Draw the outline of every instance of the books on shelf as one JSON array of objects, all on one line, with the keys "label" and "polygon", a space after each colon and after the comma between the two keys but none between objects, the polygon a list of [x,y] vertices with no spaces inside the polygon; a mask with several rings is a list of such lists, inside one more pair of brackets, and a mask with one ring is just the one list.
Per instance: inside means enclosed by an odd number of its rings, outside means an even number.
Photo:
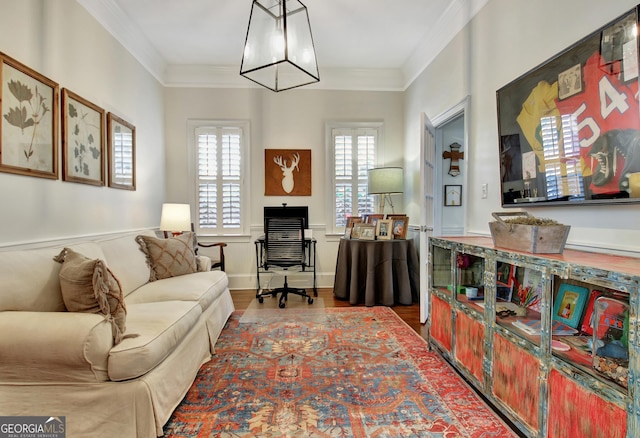
[{"label": "books on shelf", "polygon": [[[522,330],[531,335],[540,335],[541,331],[541,320],[535,319],[519,319],[511,323],[516,327]],[[552,334],[561,336],[564,335],[575,335],[579,331],[559,321],[553,320],[552,323]]]}]

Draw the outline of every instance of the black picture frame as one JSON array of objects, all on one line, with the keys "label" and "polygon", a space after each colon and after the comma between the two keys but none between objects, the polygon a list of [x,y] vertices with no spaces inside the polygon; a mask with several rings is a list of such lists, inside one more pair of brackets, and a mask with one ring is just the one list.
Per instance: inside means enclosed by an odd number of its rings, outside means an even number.
[{"label": "black picture frame", "polygon": [[581,204],[640,203],[640,111],[637,98],[639,79],[639,56],[638,37],[634,34],[639,14],[637,6],[593,32],[553,57],[497,90],[498,135],[501,175],[501,207],[555,206]]}]

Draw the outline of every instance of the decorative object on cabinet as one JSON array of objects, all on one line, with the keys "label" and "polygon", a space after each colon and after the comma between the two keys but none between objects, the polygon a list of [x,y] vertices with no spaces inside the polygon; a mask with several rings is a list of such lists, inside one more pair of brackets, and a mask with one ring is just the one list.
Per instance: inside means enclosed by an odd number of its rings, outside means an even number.
[{"label": "decorative object on cabinet", "polygon": [[392,231],[394,239],[405,239],[406,237],[409,218],[406,215],[401,217],[397,217],[392,220]]},{"label": "decorative object on cabinet", "polygon": [[581,317],[590,291],[587,288],[566,283],[560,285],[557,296],[554,301],[553,314],[553,320],[562,322],[573,328],[579,327]]},{"label": "decorative object on cabinet", "polygon": [[307,8],[299,0],[253,0],[240,70],[240,75],[273,91],[277,92],[319,82],[319,74]]},{"label": "decorative object on cabinet", "polygon": [[444,206],[462,206],[462,185],[444,185]]},{"label": "decorative object on cabinet", "polygon": [[517,282],[515,275],[516,275],[516,266],[503,262],[497,262],[496,273],[496,295],[497,299],[509,302],[511,301],[513,290]]},{"label": "decorative object on cabinet", "polygon": [[596,299],[604,294],[602,291],[595,289],[590,292],[589,297],[584,314],[581,327],[581,332],[587,335],[593,335],[593,326],[594,308]]},{"label": "decorative object on cabinet", "polygon": [[528,290],[525,294],[525,300],[528,303],[524,306],[540,313],[540,309],[542,290],[542,272],[529,268],[525,268],[522,284],[519,286],[524,290]]},{"label": "decorative object on cabinet", "polygon": [[393,214],[395,212],[391,194],[401,194],[404,190],[404,173],[402,168],[398,167],[383,167],[381,168],[373,168],[368,170],[367,181],[367,193],[370,195],[379,195],[380,199],[379,208],[379,213],[384,214],[385,202],[388,199]]},{"label": "decorative object on cabinet", "polygon": [[596,298],[594,314],[594,326],[592,342],[593,368],[616,383],[626,388],[628,387],[629,347],[629,307],[627,303],[614,298],[604,296]]},{"label": "decorative object on cabinet", "polygon": [[[638,16],[636,7],[583,38],[553,57],[499,89],[497,95],[499,145],[503,175],[501,182],[501,202],[503,207],[517,207],[528,204],[543,204],[547,206],[604,203],[627,203],[640,201],[630,195],[629,175],[640,171],[640,160],[631,157],[638,157],[638,140],[640,136],[640,111],[636,96],[638,88]],[[512,176],[507,174],[515,153],[519,160],[531,152],[537,170],[536,174]],[[549,155],[555,145],[553,138],[568,139],[579,147],[566,146]],[[572,116],[575,123],[563,123]]]},{"label": "decorative object on cabinet", "polygon": [[[495,245],[499,247],[520,251],[534,253],[562,253],[571,227],[548,219],[532,217],[528,212],[493,212],[492,216],[497,220],[489,223],[491,235]],[[507,221],[503,220],[502,216],[510,216],[515,218]]]},{"label": "decorative object on cabinet", "polygon": [[458,142],[450,144],[451,151],[447,151],[443,152],[443,159],[451,159],[448,174],[454,177],[458,176],[460,173],[459,160],[464,159],[464,152],[460,152],[461,146]]},{"label": "decorative object on cabinet", "polygon": [[107,118],[107,136],[108,158],[108,183],[109,187],[121,189],[132,190],[136,190],[136,139],[135,126],[112,113],[108,113]]},{"label": "decorative object on cabinet", "polygon": [[58,179],[58,141],[59,85],[32,69],[5,54],[0,52],[0,96],[2,120],[0,147],[0,171],[10,173],[52,179]]},{"label": "decorative object on cabinet", "polygon": [[62,133],[63,180],[67,181],[101,186],[105,184],[105,110],[67,89],[62,89],[63,120]]},{"label": "decorative object on cabinet", "polygon": [[312,196],[311,178],[311,150],[303,150],[265,149],[265,196]]}]

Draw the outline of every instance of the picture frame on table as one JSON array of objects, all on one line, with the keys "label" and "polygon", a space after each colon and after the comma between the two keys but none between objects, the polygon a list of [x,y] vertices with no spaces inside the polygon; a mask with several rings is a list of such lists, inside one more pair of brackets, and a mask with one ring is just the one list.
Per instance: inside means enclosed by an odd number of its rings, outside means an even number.
[{"label": "picture frame on table", "polygon": [[63,181],[82,183],[99,186],[105,185],[105,110],[67,89],[63,87],[62,94],[63,122],[62,131]]},{"label": "picture frame on table", "polygon": [[107,116],[108,175],[108,187],[136,191],[136,135],[135,126],[110,112]]},{"label": "picture frame on table", "polygon": [[392,219],[392,233],[394,239],[406,239],[408,223],[409,219],[407,216],[403,216]]},{"label": "picture frame on table", "polygon": [[575,329],[579,326],[582,315],[584,309],[590,292],[587,288],[567,283],[561,283],[554,301],[552,319],[563,323]]},{"label": "picture frame on table", "polygon": [[362,218],[359,216],[353,216],[347,218],[347,223],[346,228],[353,228],[354,224],[363,222]]},{"label": "picture frame on table", "polygon": [[381,219],[384,219],[384,214],[368,214],[367,217],[366,223],[372,224],[372,225],[376,226],[377,221]]},{"label": "picture frame on table", "polygon": [[353,239],[360,239],[361,237],[362,230],[366,227],[370,227],[372,226],[363,222],[358,222],[354,224],[352,228],[351,235],[352,240]]},{"label": "picture frame on table", "polygon": [[389,219],[379,219],[376,224],[376,231],[375,233],[378,240],[391,240],[393,237],[392,229],[393,221]]},{"label": "picture frame on table", "polygon": [[376,236],[376,227],[370,224],[359,224],[361,225],[357,228],[360,228],[359,237],[361,240],[375,240]]},{"label": "picture frame on table", "polygon": [[59,142],[58,138],[59,116],[59,85],[55,82],[0,51],[0,109],[2,124],[0,143],[0,171],[10,173],[50,179],[58,179],[58,158]]}]

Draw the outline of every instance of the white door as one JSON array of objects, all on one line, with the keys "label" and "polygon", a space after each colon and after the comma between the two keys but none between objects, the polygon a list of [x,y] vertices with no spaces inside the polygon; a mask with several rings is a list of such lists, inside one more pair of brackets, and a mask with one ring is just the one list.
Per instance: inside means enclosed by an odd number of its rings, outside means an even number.
[{"label": "white door", "polygon": [[425,113],[421,113],[421,132],[420,136],[421,142],[421,198],[423,205],[421,209],[420,234],[420,322],[425,324],[428,314],[429,297],[428,272],[428,238],[433,235],[434,227],[434,201],[435,195],[434,190],[436,174],[436,152],[435,129]]}]

